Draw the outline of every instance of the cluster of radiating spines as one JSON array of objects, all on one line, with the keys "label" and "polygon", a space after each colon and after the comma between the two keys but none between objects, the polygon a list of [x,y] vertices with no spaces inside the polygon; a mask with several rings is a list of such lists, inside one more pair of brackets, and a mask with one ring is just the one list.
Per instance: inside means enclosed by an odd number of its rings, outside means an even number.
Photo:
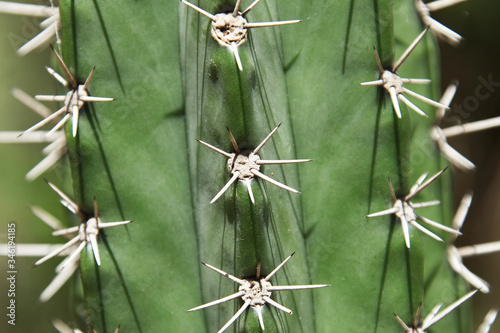
[{"label": "cluster of radiating spines", "polygon": [[211,204],[221,197],[230,186],[238,179],[244,183],[248,191],[249,196],[252,202],[255,203],[255,201],[251,185],[251,182],[254,178],[256,176],[279,187],[295,193],[300,193],[300,192],[267,176],[260,171],[260,167],[263,165],[290,164],[295,163],[300,163],[312,161],[311,159],[281,160],[261,160],[258,153],[271,137],[276,132],[280,125],[278,125],[256,148],[251,151],[241,151],[232,134],[228,128],[227,130],[235,152],[233,153],[229,153],[200,140],[196,140],[204,145],[228,158],[227,164],[228,169],[232,176],[226,184],[216,195],[211,201]]},{"label": "cluster of radiating spines", "polygon": [[185,4],[207,17],[212,21],[212,27],[211,32],[212,36],[221,46],[228,47],[234,55],[239,70],[242,71],[243,67],[239,56],[238,49],[239,46],[246,42],[247,38],[247,30],[251,28],[255,28],[277,26],[291,24],[300,22],[303,20],[294,20],[270,22],[266,22],[248,23],[244,16],[261,0],[255,0],[247,9],[240,13],[240,8],[242,0],[237,0],[234,10],[230,13],[221,13],[214,15],[192,4],[185,0],[180,0]]},{"label": "cluster of radiating spines", "polygon": [[365,217],[375,217],[394,214],[399,220],[401,224],[405,241],[407,248],[410,248],[410,238],[409,225],[413,226],[424,233],[437,240],[443,242],[441,238],[418,223],[417,221],[419,221],[441,230],[454,234],[462,234],[458,231],[433,221],[416,213],[415,209],[438,205],[440,201],[433,201],[418,203],[413,203],[411,200],[417,196],[422,191],[439,177],[446,169],[444,169],[434,175],[426,181],[424,181],[427,176],[427,173],[423,174],[412,187],[406,196],[398,198],[395,193],[390,179],[388,180],[393,206],[394,207],[375,213],[370,214]]},{"label": "cluster of radiating spines", "polygon": [[70,91],[65,95],[36,95],[35,99],[42,101],[51,101],[62,102],[63,106],[58,110],[20,134],[22,135],[38,129],[62,116],[58,123],[47,133],[49,135],[60,129],[71,117],[72,119],[72,129],[73,137],[77,135],[79,115],[80,110],[86,102],[106,102],[113,101],[115,98],[99,97],[90,96],[87,89],[95,71],[95,66],[92,70],[83,85],[78,84],[72,75],[62,59],[54,49],[52,48],[57,59],[62,68],[67,80],[65,79],[51,68],[47,67],[48,72],[60,83]]},{"label": "cluster of radiating spines", "polygon": [[199,310],[226,302],[231,300],[240,298],[243,300],[243,304],[240,308],[222,328],[217,333],[223,332],[249,307],[255,310],[257,314],[261,328],[265,330],[262,312],[262,308],[267,304],[271,305],[284,312],[292,314],[291,310],[273,300],[271,297],[273,291],[301,290],[327,287],[330,286],[326,284],[316,285],[296,285],[274,286],[271,284],[270,279],[290,260],[294,253],[289,256],[271,272],[266,276],[262,278],[260,270],[260,261],[257,266],[257,272],[255,278],[249,279],[240,279],[206,263],[201,262],[204,265],[225,277],[239,284],[238,292],[222,298],[188,310],[188,312]]},{"label": "cluster of radiating spines", "polygon": [[426,3],[422,0],[415,0],[415,6],[420,16],[422,21],[425,25],[430,26],[430,29],[438,36],[449,42],[450,44],[455,45],[459,44],[463,38],[457,33],[442,24],[431,17],[431,12],[436,11],[468,0],[437,0]]},{"label": "cluster of radiating spines", "polygon": [[80,252],[87,246],[92,250],[97,266],[101,265],[97,238],[100,230],[130,223],[131,221],[108,222],[106,223],[102,222],[98,215],[97,201],[94,198],[94,214],[91,218],[79,208],[73,201],[54,185],[47,181],[48,185],[56,192],[60,199],[60,202],[69,210],[81,219],[80,225],[68,228],[62,228],[62,223],[50,214],[37,207],[32,208],[33,213],[54,230],[52,236],[64,236],[68,241],[64,245],[58,246],[47,253],[40,259],[35,262],[33,266],[37,266],[58,255],[66,254],[65,258],[56,268],[57,275],[47,288],[43,291],[40,297],[40,301],[44,302],[51,298],[72,275],[79,266]]},{"label": "cluster of radiating spines", "polygon": [[[431,137],[436,143],[443,156],[454,166],[464,171],[474,171],[476,167],[473,163],[457,151],[448,143],[447,139],[453,137],[464,134],[472,133],[497,127],[500,127],[500,117],[496,117],[492,118],[464,124],[456,125],[444,128],[441,128],[441,124],[446,114],[446,110],[443,108],[439,108],[436,115],[435,125],[431,128]],[[443,94],[440,103],[444,105],[449,106],[458,88],[458,83],[452,82],[447,88]]]},{"label": "cluster of radiating spines", "polygon": [[419,79],[401,78],[397,73],[397,71],[422,39],[429,28],[426,28],[413,42],[401,56],[390,70],[387,70],[383,68],[380,58],[375,48],[374,51],[376,60],[380,73],[380,79],[359,84],[365,86],[381,86],[388,91],[390,97],[396,114],[398,118],[402,118],[399,101],[401,101],[419,114],[427,117],[427,115],[418,107],[403,95],[406,94],[435,107],[448,109],[448,106],[447,106],[416,93],[404,87],[404,84],[426,84],[432,81],[428,79]]},{"label": "cluster of radiating spines", "polygon": [[475,290],[468,293],[441,311],[439,311],[442,305],[441,303],[435,306],[423,321],[422,323],[419,323],[421,308],[421,303],[418,309],[412,326],[408,326],[397,314],[394,314],[396,318],[401,325],[407,333],[423,333],[427,332],[427,330],[445,317],[475,294],[479,290]]},{"label": "cluster of radiating spines", "polygon": [[[12,95],[45,119],[23,132],[0,132],[0,143],[51,143],[41,151],[46,156],[32,169],[26,175],[26,179],[30,181],[35,179],[55,165],[66,152],[66,142],[61,128],[72,116],[73,120],[73,137],[77,133],[79,113],[85,102],[95,102],[112,101],[114,98],[94,97],[88,95],[88,86],[94,73],[94,68],[83,85],[78,85],[61,58],[53,48],[54,53],[64,72],[66,79],[47,66],[48,72],[70,91],[65,95],[57,96],[38,95],[33,98],[18,88],[12,88]],[[61,26],[59,8],[53,5],[52,0],[50,6],[27,4],[4,1],[0,1],[0,13],[30,16],[46,19],[39,24],[44,30],[17,51],[18,55],[24,55],[34,50],[47,45],[56,38],[59,43],[58,32]],[[64,102],[63,107],[54,113],[36,100]],[[57,124],[49,131],[38,130],[45,125],[58,119]],[[63,118],[58,120],[59,116]]]},{"label": "cluster of radiating spines", "polygon": [[59,43],[58,32],[61,27],[59,8],[53,5],[49,6],[30,4],[19,3],[4,1],[0,1],[0,13],[4,13],[16,15],[36,17],[37,18],[44,19],[40,24],[42,31],[17,50],[18,55],[23,56],[32,51],[48,45],[56,39]]},{"label": "cluster of radiating spines", "polygon": [[[444,318],[449,314],[474,295],[479,290],[473,290],[462,297],[440,312],[442,304],[437,304],[424,319],[422,323],[419,323],[422,303],[419,306],[412,326],[408,326],[398,315],[394,314],[397,320],[407,333],[425,333],[434,325]],[[497,317],[498,311],[497,309],[491,309],[486,315],[476,333],[486,333],[490,332],[491,327]]]},{"label": "cluster of radiating spines", "polygon": [[[0,132],[0,143],[51,143],[41,151],[46,156],[32,169],[26,174],[26,179],[31,181],[35,179],[55,165],[66,152],[66,142],[64,132],[61,128],[65,125],[69,118],[72,118],[72,129],[73,137],[77,135],[79,115],[80,110],[86,102],[104,102],[113,101],[113,98],[88,96],[88,86],[94,74],[95,69],[94,67],[83,85],[79,85],[69,71],[63,60],[54,49],[52,49],[58,61],[62,68],[67,80],[52,69],[47,67],[48,72],[59,82],[69,90],[66,95],[37,95],[33,98],[18,88],[12,88],[11,92],[14,97],[38,114],[44,118],[44,119],[26,130],[21,132],[15,131],[5,132]],[[53,112],[38,101],[53,101],[62,102],[63,106],[55,112]],[[48,123],[57,121],[56,125],[49,131],[39,130]]]}]

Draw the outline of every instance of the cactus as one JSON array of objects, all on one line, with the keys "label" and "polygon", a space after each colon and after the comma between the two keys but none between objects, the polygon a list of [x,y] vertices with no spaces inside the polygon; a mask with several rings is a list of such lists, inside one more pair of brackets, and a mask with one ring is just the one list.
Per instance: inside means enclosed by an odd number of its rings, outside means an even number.
[{"label": "cactus", "polygon": [[[271,332],[386,332],[409,331],[420,311],[427,317],[437,303],[465,302],[474,293],[447,262],[447,243],[454,241],[453,217],[452,170],[442,172],[448,165],[429,134],[435,124],[436,103],[411,98],[416,105],[379,87],[359,85],[363,82],[379,80],[384,69],[391,69],[403,78],[432,79],[429,84],[411,86],[412,91],[435,101],[440,99],[439,56],[435,37],[426,28],[412,1],[364,1],[336,2],[265,0],[259,2],[204,0],[191,4],[181,1],[120,2],[60,0],[60,43],[53,48],[61,55],[55,71],[72,78],[69,97],[59,98],[68,123],[64,130],[73,191],[56,190],[63,203],[78,217],[80,247],[63,270],[79,267],[83,299],[86,324],[97,332],[114,332],[119,325],[121,332],[260,332],[264,329]],[[422,323],[424,331],[432,325],[433,332],[472,332],[470,305],[466,303],[437,322],[446,309]],[[240,26],[249,30],[245,41],[213,40],[212,23],[219,12],[229,13],[227,20],[247,20]],[[431,225],[426,232],[413,218],[400,214],[419,207],[417,219]],[[404,61],[394,65],[419,34],[422,38]],[[286,22],[278,27],[259,27],[255,22]],[[99,103],[92,96],[109,96],[108,103]],[[119,226],[102,230],[110,221],[122,221]],[[426,182],[420,174],[436,174]],[[431,237],[445,239],[441,244]]]}]

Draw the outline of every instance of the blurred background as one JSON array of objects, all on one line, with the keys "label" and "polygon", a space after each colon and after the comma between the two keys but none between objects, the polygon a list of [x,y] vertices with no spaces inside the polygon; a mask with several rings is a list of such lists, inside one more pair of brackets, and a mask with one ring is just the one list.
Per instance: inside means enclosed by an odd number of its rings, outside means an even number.
[{"label": "blurred background", "polygon": [[[7,224],[16,222],[16,244],[43,243],[61,243],[62,238],[50,236],[52,230],[31,213],[30,206],[40,206],[63,221],[68,221],[67,210],[58,202],[58,198],[45,182],[44,178],[59,184],[64,183],[69,185],[68,162],[65,158],[61,163],[51,171],[31,182],[24,180],[25,174],[46,156],[40,151],[48,144],[0,144],[0,243],[7,243]],[[9,91],[14,87],[20,88],[30,95],[41,94],[53,94],[61,87],[46,70],[44,66],[51,65],[53,60],[49,48],[33,52],[23,57],[16,56],[15,51],[30,39],[40,32],[39,24],[41,19],[37,18],[0,14],[0,131],[16,131],[25,130],[42,119],[40,116],[14,98]],[[7,296],[7,257],[0,257],[0,299],[1,309],[0,332],[56,332],[50,321],[58,317],[67,323],[77,325],[78,317],[73,310],[80,306],[69,293],[73,291],[78,284],[78,273],[47,303],[41,304],[38,300],[40,294],[55,276],[55,268],[60,260],[51,260],[38,267],[30,268],[38,258],[17,256],[16,261],[17,278],[16,283],[16,326],[8,325],[5,310],[9,300]],[[48,1],[31,1],[31,3],[50,5]],[[55,111],[57,104],[44,103]]]},{"label": "blurred background", "polygon": [[[443,127],[456,124],[460,118],[463,123],[500,116],[500,1],[490,0],[470,0],[431,14],[435,19],[462,35],[466,39],[458,48],[440,42],[442,58],[442,84],[443,90],[453,80],[458,80],[460,85],[452,104],[452,110],[443,122]],[[51,230],[30,212],[29,206],[40,206],[64,221],[68,219],[65,210],[43,179],[67,184],[68,193],[72,193],[69,186],[68,162],[64,158],[60,165],[32,182],[24,181],[24,175],[44,157],[40,150],[47,144],[0,144],[0,243],[6,243],[7,223],[16,222],[16,244],[62,242],[49,234]],[[9,92],[12,87],[21,88],[30,95],[41,94],[54,94],[59,84],[45,71],[45,66],[52,62],[48,48],[33,52],[23,57],[16,56],[15,52],[20,46],[38,33],[40,19],[0,14],[0,131],[17,131],[26,129],[41,120],[39,116],[15,99]],[[449,143],[478,167],[475,173],[454,170],[456,205],[464,193],[471,188],[474,192],[474,199],[457,245],[464,245],[500,241],[500,128],[450,139]],[[59,318],[74,327],[78,327],[79,317],[84,311],[78,295],[70,295],[78,284],[78,273],[50,300],[43,305],[38,302],[39,295],[52,279],[57,260],[49,261],[37,268],[30,268],[37,258],[24,258],[17,256],[16,305],[16,327],[9,326],[4,316],[0,321],[0,332],[56,332],[50,321]],[[486,295],[479,293],[474,297],[474,328],[479,325],[489,309],[500,308],[500,252],[464,260],[470,270],[490,283],[492,292]],[[1,257],[0,262],[0,297],[2,309],[7,303],[6,257]],[[492,82],[488,98],[478,98],[478,89],[485,94],[484,80]],[[500,318],[490,332],[500,333]]]},{"label": "blurred background", "polygon": [[[435,19],[462,35],[465,40],[458,48],[442,42],[440,44],[442,59],[442,90],[453,80],[459,80],[459,87],[452,103],[452,110],[442,123],[443,127],[456,124],[456,118],[466,123],[500,116],[500,1],[490,0],[470,0],[433,13]],[[457,205],[464,192],[470,189],[474,190],[474,197],[465,223],[462,229],[463,236],[459,237],[456,244],[460,246],[500,241],[500,128],[467,134],[448,140],[451,145],[476,165],[476,173],[454,171],[455,200]],[[500,308],[500,253],[496,253],[464,259],[465,264],[469,270],[490,283],[491,292],[487,294],[478,293],[474,297],[474,327],[477,327],[491,308]],[[483,79],[496,82],[496,87],[491,88],[490,95],[486,98],[479,97],[480,93],[485,93]],[[491,332],[500,333],[500,318],[498,318]]]}]

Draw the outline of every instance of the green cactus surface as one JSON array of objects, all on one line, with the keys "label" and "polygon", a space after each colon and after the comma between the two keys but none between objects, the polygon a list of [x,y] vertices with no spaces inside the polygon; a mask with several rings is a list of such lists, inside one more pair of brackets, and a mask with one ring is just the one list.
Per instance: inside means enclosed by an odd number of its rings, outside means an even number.
[{"label": "green cactus surface", "polygon": [[[90,252],[82,257],[82,282],[91,325],[99,331],[108,332],[120,324],[124,331],[217,331],[241,305],[238,300],[190,314],[187,309],[234,293],[235,284],[196,263],[203,260],[239,278],[254,276],[259,259],[265,275],[292,252],[298,252],[275,278],[277,284],[331,283],[331,287],[315,291],[280,292],[275,300],[294,311],[292,317],[267,305],[263,316],[268,332],[327,332],[333,327],[344,332],[398,330],[399,324],[392,315],[393,311],[410,323],[423,297],[424,277],[423,243],[417,230],[411,230],[412,250],[406,249],[399,223],[392,216],[368,220],[363,216],[386,208],[391,198],[386,178],[390,178],[398,194],[404,194],[421,171],[436,172],[442,167],[438,156],[412,162],[411,149],[427,134],[431,121],[403,111],[403,119],[396,118],[389,97],[382,89],[358,86],[360,82],[379,77],[373,46],[387,67],[423,29],[410,0],[394,7],[390,1],[341,2],[297,4],[286,2],[261,1],[246,17],[250,23],[303,18],[302,23],[276,28],[250,29],[248,41],[239,48],[243,71],[239,71],[231,52],[211,39],[209,19],[181,3],[160,1],[147,3],[127,2],[120,6],[100,1],[84,2],[62,2],[64,59],[82,81],[93,66],[97,66],[89,93],[117,99],[113,103],[90,103],[81,116],[76,140],[69,139],[75,193],[80,203],[90,209],[94,195],[98,201],[102,220],[132,219],[132,225],[106,232],[101,241],[102,265],[97,267]],[[255,148],[280,123],[281,127],[259,153],[265,159],[311,158],[315,161],[300,165],[264,166],[263,172],[303,193],[299,196],[258,179],[251,182],[256,203],[252,205],[243,181],[238,181],[214,204],[208,203],[229,179],[226,158],[195,141],[199,139],[232,153],[227,127],[242,150]],[[401,74],[438,79],[435,43],[429,35],[401,69]],[[433,213],[437,220],[449,219],[450,201],[435,183],[421,197],[445,200]],[[261,330],[254,311],[250,311],[229,329],[244,332],[257,332]],[[196,4],[214,14],[234,4],[207,1]],[[404,12],[412,24],[395,20],[395,11]],[[443,246],[428,256],[443,256]],[[435,96],[436,87],[430,86],[424,92]],[[426,107],[424,112],[432,116],[433,108]]]}]

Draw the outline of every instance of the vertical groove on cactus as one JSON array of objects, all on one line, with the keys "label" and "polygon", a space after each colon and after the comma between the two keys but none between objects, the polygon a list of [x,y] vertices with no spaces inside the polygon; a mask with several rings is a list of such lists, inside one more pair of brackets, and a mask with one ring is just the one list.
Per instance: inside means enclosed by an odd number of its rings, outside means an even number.
[{"label": "vertical groove on cactus", "polygon": [[[220,158],[195,142],[194,138],[208,142],[226,151],[231,151],[231,145],[227,137],[226,126],[230,128],[242,149],[253,149],[279,123],[283,123],[280,129],[262,149],[259,155],[264,159],[294,159],[293,138],[289,119],[283,68],[278,52],[280,42],[275,33],[289,27],[255,29],[249,32],[249,41],[238,48],[243,70],[239,70],[230,51],[220,46],[211,38],[206,18],[187,8],[185,12],[188,29],[180,31],[187,36],[196,36],[180,48],[189,56],[183,64],[185,76],[186,108],[191,167],[196,166],[197,170],[192,169],[193,189],[201,259],[237,276],[246,277],[254,276],[257,259],[261,260],[263,272],[278,264],[287,253],[295,251],[299,254],[294,265],[284,269],[287,285],[308,282],[305,248],[303,244],[299,198],[295,195],[260,180],[252,180],[255,199],[255,206],[250,202],[245,185],[237,181],[213,206],[208,203],[230,177],[226,165]],[[293,327],[306,331],[311,325],[310,291],[302,291],[297,295],[290,293],[278,296],[281,304],[293,304],[295,315],[291,317],[269,309],[263,312],[267,330],[276,330],[268,321],[269,313],[279,321],[273,324],[285,331]],[[205,301],[209,301],[231,293],[227,286],[221,285],[220,279],[202,271],[202,280]],[[296,166],[291,165],[283,166],[265,166],[264,174],[271,172],[271,178],[298,189]],[[227,314],[236,312],[238,306],[222,305],[215,309],[206,309],[207,317],[218,319],[209,321],[208,331],[217,331],[227,320]],[[276,14],[271,14],[263,1],[248,14],[249,22],[275,21]],[[260,327],[252,310],[249,319],[237,326]],[[203,48],[204,55],[199,57],[195,51]],[[201,23],[191,28],[188,23],[197,21]],[[221,4],[215,4],[212,8],[220,8]],[[200,6],[211,12],[210,7]],[[188,39],[181,37],[181,42]]]}]

